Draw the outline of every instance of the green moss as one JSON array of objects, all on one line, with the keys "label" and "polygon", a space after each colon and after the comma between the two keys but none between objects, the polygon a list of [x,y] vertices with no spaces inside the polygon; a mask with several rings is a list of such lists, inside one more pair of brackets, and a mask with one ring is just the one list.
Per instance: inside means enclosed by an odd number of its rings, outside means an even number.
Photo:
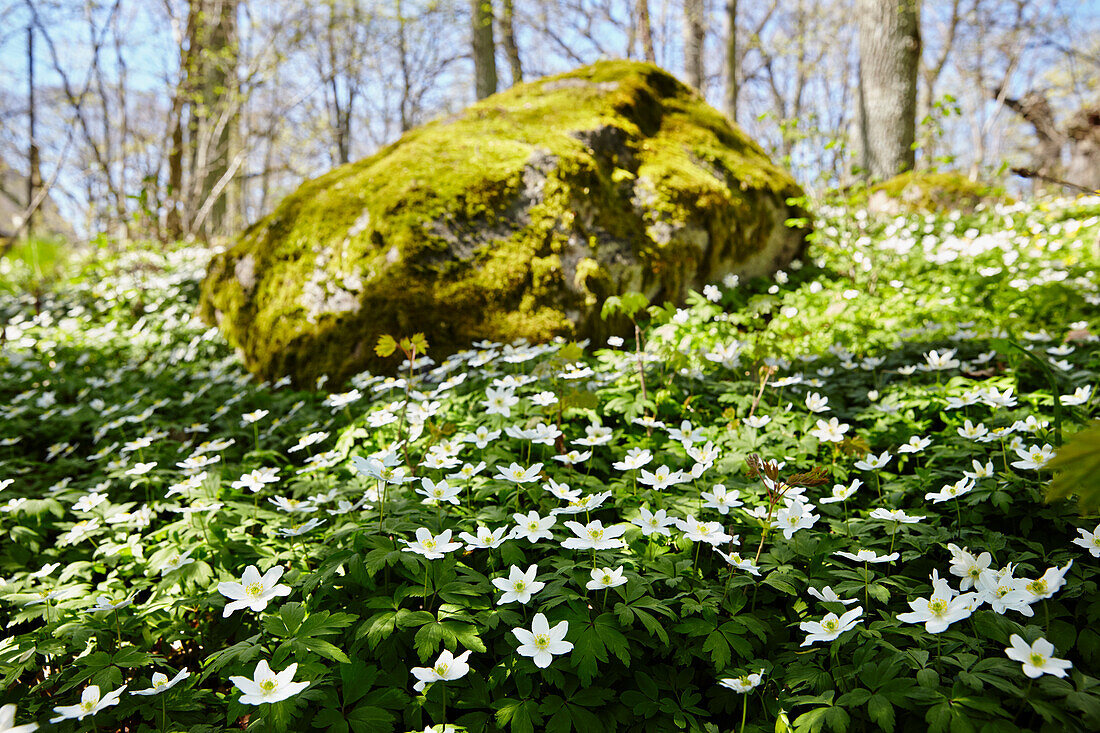
[{"label": "green moss", "polygon": [[900,202],[910,210],[943,211],[955,209],[973,210],[980,204],[991,204],[1008,200],[1003,187],[975,181],[958,172],[918,172],[908,171],[871,187],[868,193],[872,198],[877,192]]},{"label": "green moss", "polygon": [[599,328],[597,300],[622,289],[642,289],[657,298],[674,300],[756,254],[776,233],[776,218],[787,216],[784,199],[801,193],[789,175],[770,162],[761,149],[690,89],[656,66],[634,62],[609,61],[508,89],[448,118],[419,127],[367,159],[338,168],[304,184],[214,261],[203,288],[202,315],[216,321],[254,369],[267,377],[290,373],[302,386],[327,373],[337,382],[366,367],[376,371],[394,367],[374,357],[371,346],[379,333],[405,334],[425,330],[437,358],[465,347],[476,338],[544,340],[556,335],[590,335]]}]

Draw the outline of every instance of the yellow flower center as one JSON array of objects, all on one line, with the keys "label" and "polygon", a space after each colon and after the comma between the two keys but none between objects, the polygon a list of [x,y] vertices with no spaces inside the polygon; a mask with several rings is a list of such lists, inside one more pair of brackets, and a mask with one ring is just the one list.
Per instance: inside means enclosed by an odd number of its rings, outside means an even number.
[{"label": "yellow flower center", "polygon": [[929,609],[934,615],[939,616],[944,614],[948,606],[947,602],[942,599],[934,599],[929,604]]},{"label": "yellow flower center", "polygon": [[277,688],[278,684],[275,678],[269,678],[260,682],[259,685],[266,695],[267,694],[272,693]]},{"label": "yellow flower center", "polygon": [[1029,660],[1032,665],[1038,667],[1042,667],[1045,663],[1046,659],[1040,654],[1036,652],[1032,652],[1029,656]]},{"label": "yellow flower center", "polygon": [[828,619],[822,622],[822,626],[824,630],[830,633],[836,631],[839,627],[839,623],[837,619]]},{"label": "yellow flower center", "polygon": [[246,594],[252,597],[256,597],[262,594],[264,589],[262,582],[255,582],[249,584],[245,589]]},{"label": "yellow flower center", "polygon": [[534,644],[538,650],[542,650],[546,649],[549,645],[550,641],[546,635],[539,634],[534,636]]}]

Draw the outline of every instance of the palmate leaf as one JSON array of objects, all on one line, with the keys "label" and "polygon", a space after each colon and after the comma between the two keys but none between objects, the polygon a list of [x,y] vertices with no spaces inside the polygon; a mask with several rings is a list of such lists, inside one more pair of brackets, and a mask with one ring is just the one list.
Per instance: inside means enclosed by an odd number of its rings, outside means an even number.
[{"label": "palmate leaf", "polygon": [[1100,505],[1100,421],[1093,421],[1087,428],[1077,433],[1067,442],[1057,449],[1055,456],[1046,467],[1054,471],[1054,476],[1046,492],[1046,502],[1052,502],[1076,494],[1078,498],[1078,506],[1081,513],[1087,513]]},{"label": "palmate leaf", "polygon": [[388,334],[383,334],[378,339],[375,349],[376,354],[380,357],[384,358],[393,354],[397,347],[397,343],[393,336]]}]

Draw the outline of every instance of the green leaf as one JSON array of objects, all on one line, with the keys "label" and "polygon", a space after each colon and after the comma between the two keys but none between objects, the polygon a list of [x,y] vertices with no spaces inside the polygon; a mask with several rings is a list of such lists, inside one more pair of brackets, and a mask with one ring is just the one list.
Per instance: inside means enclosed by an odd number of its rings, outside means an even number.
[{"label": "green leaf", "polygon": [[764,578],[763,583],[784,593],[791,595],[798,595],[798,589],[790,579],[791,575],[778,571],[774,571]]},{"label": "green leaf", "polygon": [[924,688],[933,689],[939,687],[939,676],[933,668],[925,668],[920,670],[916,674],[916,678],[919,685]]},{"label": "green leaf", "polygon": [[950,703],[945,702],[937,705],[929,709],[925,716],[925,720],[929,723],[929,729],[930,733],[942,733],[947,730],[950,725],[952,716],[952,709]]},{"label": "green leaf", "polygon": [[824,726],[826,713],[832,708],[828,707],[817,707],[801,715],[795,719],[794,724],[795,733],[819,733]]},{"label": "green leaf", "polygon": [[825,720],[829,725],[830,729],[836,733],[842,733],[847,730],[851,720],[850,715],[841,707],[830,707],[826,709]]},{"label": "green leaf", "polygon": [[435,655],[440,643],[444,639],[443,625],[437,622],[423,625],[416,633],[414,639],[414,645],[419,656],[422,661],[427,660]]},{"label": "green leaf", "polygon": [[347,721],[352,731],[356,733],[387,733],[394,730],[395,717],[387,711],[377,707],[365,705],[356,708],[348,716]]},{"label": "green leaf", "polygon": [[340,674],[342,685],[342,699],[345,706],[353,704],[362,698],[374,684],[380,674],[378,668],[367,664],[359,659],[340,665]]},{"label": "green leaf", "polygon": [[883,730],[889,733],[893,731],[895,723],[894,707],[886,697],[880,694],[874,694],[868,701],[867,706],[869,715],[874,722]]},{"label": "green leaf", "polygon": [[378,339],[375,349],[376,354],[380,357],[385,358],[391,356],[397,348],[397,342],[392,335],[386,334],[382,334]]},{"label": "green leaf", "polygon": [[298,640],[306,649],[324,658],[346,664],[351,661],[345,653],[333,644],[328,641],[307,637]]},{"label": "green leaf", "polygon": [[517,700],[506,698],[497,703],[496,718],[497,724],[501,726],[507,723],[513,733],[533,733],[535,724],[542,724],[542,718],[538,710],[538,703],[534,700]]},{"label": "green leaf", "polygon": [[393,634],[397,626],[398,612],[381,612],[370,618],[362,625],[357,633],[357,638],[366,633],[368,645],[373,648],[381,641]]},{"label": "green leaf", "polygon": [[325,708],[315,715],[312,722],[313,728],[324,728],[327,733],[346,733],[349,729],[349,725],[343,712],[336,708]]},{"label": "green leaf", "polygon": [[606,662],[608,658],[607,651],[597,632],[591,625],[583,628],[574,642],[574,646],[570,660],[582,682],[584,686],[590,685],[597,673],[597,662]]},{"label": "green leaf", "polygon": [[630,660],[630,644],[619,628],[616,617],[611,613],[603,613],[594,620],[594,628],[604,646],[622,661],[625,665],[629,666]]},{"label": "green leaf", "polygon": [[331,613],[327,611],[317,611],[309,616],[296,631],[295,636],[299,638],[329,635],[337,633],[356,621],[358,617],[354,615],[340,612],[336,613]]},{"label": "green leaf", "polygon": [[146,666],[154,659],[154,655],[150,654],[132,646],[127,646],[119,650],[114,656],[112,661],[117,666],[130,668]]},{"label": "green leaf", "polygon": [[268,633],[281,638],[290,638],[295,636],[306,615],[306,610],[302,604],[295,602],[283,604],[278,613],[267,616],[264,620],[264,626]]},{"label": "green leaf", "polygon": [[257,634],[245,640],[212,654],[207,657],[200,680],[204,679],[213,673],[232,663],[246,663],[257,657],[262,650],[259,640],[261,635]]},{"label": "green leaf", "polygon": [[702,649],[703,652],[709,652],[712,660],[716,668],[721,669],[727,666],[732,656],[729,644],[723,634],[720,631],[716,630],[709,634],[703,644]]},{"label": "green leaf", "polygon": [[619,296],[611,296],[605,299],[601,311],[601,318],[605,320],[617,313],[621,313],[631,320],[634,320],[636,314],[649,305],[649,300],[643,293],[632,291]]},{"label": "green leaf", "polygon": [[1092,421],[1087,428],[1077,433],[1067,442],[1057,449],[1055,456],[1046,466],[1054,471],[1054,476],[1046,491],[1046,502],[1053,502],[1077,494],[1079,512],[1085,514],[1100,506],[1100,421]]},{"label": "green leaf", "polygon": [[864,688],[857,688],[842,695],[837,699],[836,704],[848,707],[854,707],[863,705],[870,699],[872,695],[870,691]]},{"label": "green leaf", "polygon": [[638,609],[633,609],[633,613],[651,635],[656,635],[666,647],[669,643],[668,634],[664,627],[664,624],[646,611]]}]

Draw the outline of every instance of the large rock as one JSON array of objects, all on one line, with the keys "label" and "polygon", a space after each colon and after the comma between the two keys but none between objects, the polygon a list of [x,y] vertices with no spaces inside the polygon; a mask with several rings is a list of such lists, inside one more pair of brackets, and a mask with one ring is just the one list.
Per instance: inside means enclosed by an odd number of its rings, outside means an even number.
[{"label": "large rock", "polygon": [[302,386],[327,373],[337,383],[364,369],[393,370],[395,361],[381,362],[372,351],[378,335],[425,332],[437,359],[482,338],[508,342],[520,337],[539,342],[557,335],[604,337],[608,327],[599,319],[600,303],[606,296],[638,289],[657,301],[680,301],[688,292],[731,273],[748,276],[768,273],[792,260],[803,249],[805,232],[784,226],[785,220],[806,214],[785,200],[803,194],[791,177],[695,92],[661,69],[641,62],[605,62],[519,86],[486,99],[459,114],[415,129],[369,158],[340,167],[301,186],[265,218],[248,229],[231,249],[215,257],[203,286],[202,314],[219,325],[253,370],[269,378],[289,373]]},{"label": "large rock", "polygon": [[866,205],[871,212],[893,216],[909,212],[947,211],[956,210],[972,212],[980,206],[992,206],[998,203],[1010,202],[1003,188],[988,183],[973,181],[959,172],[919,172],[907,171],[877,184],[853,198],[852,203],[857,206]]}]

